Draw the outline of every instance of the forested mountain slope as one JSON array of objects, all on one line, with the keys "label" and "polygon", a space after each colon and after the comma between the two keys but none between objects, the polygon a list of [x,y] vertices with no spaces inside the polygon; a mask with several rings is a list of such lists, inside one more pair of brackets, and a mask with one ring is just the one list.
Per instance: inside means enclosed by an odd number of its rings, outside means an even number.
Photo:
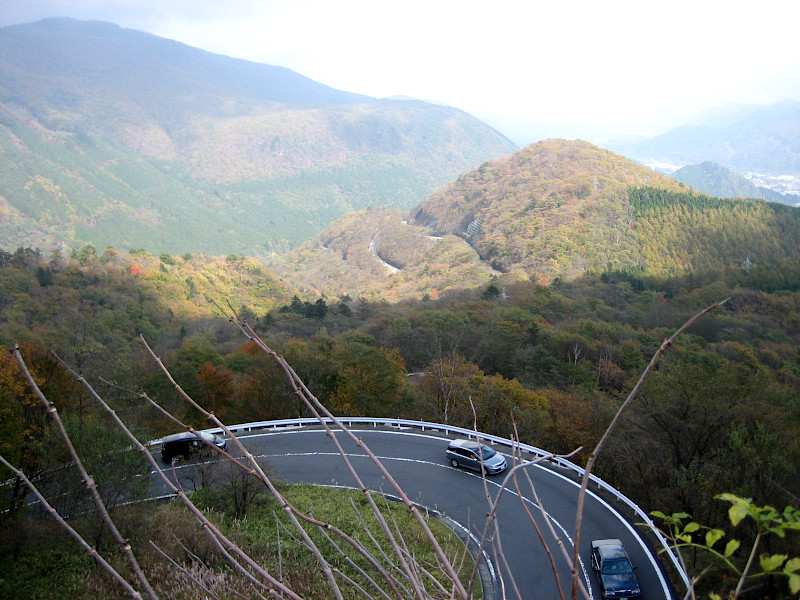
[{"label": "forested mountain slope", "polygon": [[660,276],[800,257],[800,210],[785,205],[754,200],[723,200],[699,194],[684,185],[615,154],[580,141],[549,140],[532,145],[508,157],[486,163],[439,190],[404,216],[398,211],[368,211],[347,216],[298,249],[274,261],[273,266],[297,286],[308,286],[332,296],[371,294],[390,300],[436,295],[448,290],[483,286],[496,275],[503,284],[527,278],[546,283],[558,278],[571,280],[584,274],[624,270]]},{"label": "forested mountain slope", "polygon": [[90,241],[95,247],[142,248],[155,252],[265,255],[295,246],[344,213],[377,205],[406,209],[449,180],[489,158],[514,152],[515,145],[491,128],[460,110],[416,101],[387,101],[335,90],[286,69],[219,56],[164,39],[104,23],[58,19],[0,29],[0,244],[8,249],[33,244],[47,250],[61,243],[72,249]]},{"label": "forested mountain slope", "polygon": [[124,362],[128,357],[131,343],[140,333],[149,338],[177,340],[196,331],[211,334],[207,321],[221,314],[218,306],[230,307],[247,315],[264,314],[282,304],[296,291],[279,280],[260,262],[251,258],[233,255],[224,258],[185,254],[181,256],[166,255],[154,256],[142,250],[126,253],[110,248],[99,254],[87,244],[71,258],[56,252],[49,256],[30,248],[18,248],[13,253],[0,250],[0,344],[8,349],[16,342],[50,343],[58,349],[79,355],[86,368],[101,368],[111,360]]},{"label": "forested mountain slope", "polygon": [[542,275],[575,276],[589,268],[632,264],[637,258],[636,239],[627,191],[633,187],[650,186],[676,191],[682,190],[680,184],[613,153],[581,141],[548,140],[528,147],[509,157],[486,163],[433,194],[409,213],[409,222],[431,228],[436,233],[453,233],[467,239],[482,258],[499,270],[506,272],[520,269]]}]

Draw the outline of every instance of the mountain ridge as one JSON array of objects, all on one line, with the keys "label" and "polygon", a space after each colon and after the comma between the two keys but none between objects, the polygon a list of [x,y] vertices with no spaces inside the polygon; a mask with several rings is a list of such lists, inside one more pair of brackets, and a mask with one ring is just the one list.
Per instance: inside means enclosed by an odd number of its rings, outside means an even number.
[{"label": "mountain ridge", "polygon": [[690,125],[683,125],[651,138],[630,143],[612,143],[608,145],[611,149],[637,161],[646,163],[656,161],[683,165],[700,163],[709,160],[723,164],[739,172],[755,172],[777,175],[792,175],[800,179],[800,101],[785,100],[769,105],[740,106],[720,114],[708,111],[700,117],[700,121]]},{"label": "mountain ridge", "polygon": [[[192,47],[182,43],[102,21],[83,21],[66,18],[53,18],[30,24],[3,27],[3,56],[14,54],[15,61],[10,63],[12,79],[18,64],[23,76],[56,77],[68,91],[74,86],[76,75],[80,84],[100,87],[108,93],[120,92],[115,87],[122,83],[125,95],[139,94],[142,104],[152,104],[156,101],[181,102],[201,94],[238,97],[284,104],[353,104],[374,101],[373,97],[339,90],[312,80],[287,68],[233,58]],[[122,64],[130,66],[124,77],[111,80],[107,76]],[[57,59],[44,60],[42,54],[51,55],[57,53]],[[183,87],[184,94],[174,93]],[[72,52],[63,52],[67,46]],[[69,95],[61,99],[68,102]]]},{"label": "mountain ridge", "polygon": [[789,194],[783,194],[761,186],[757,186],[745,177],[726,167],[713,161],[705,161],[697,165],[687,165],[673,172],[669,176],[705,194],[712,196],[726,198],[754,198],[800,206],[800,196]]},{"label": "mountain ridge", "polygon": [[374,209],[343,216],[313,239],[273,261],[270,266],[296,288],[313,289],[329,297],[360,296],[391,301],[433,298],[452,292],[489,285],[493,280],[504,286],[528,279],[543,284],[605,273],[633,273],[664,277],[710,268],[736,268],[748,261],[763,263],[800,255],[800,208],[754,200],[727,200],[709,197],[619,155],[581,141],[549,140],[531,145],[507,157],[489,161],[455,180],[409,211]]},{"label": "mountain ridge", "polygon": [[[559,253],[583,253],[581,261],[598,267],[597,258],[579,239],[590,234],[592,229],[607,228],[603,234],[621,240],[627,236],[625,201],[628,188],[649,185],[678,190],[681,186],[663,176],[613,153],[583,141],[547,140],[522,149],[509,157],[486,163],[433,194],[409,213],[409,222],[419,222],[438,232],[448,232],[467,238],[482,258],[504,273],[517,269],[541,273],[552,270],[543,266],[549,261],[558,260]],[[523,231],[529,240],[526,249],[507,244],[508,234],[518,234]],[[562,230],[563,223],[577,220],[580,216],[582,232]],[[578,243],[571,239],[577,233]]]},{"label": "mountain ridge", "polygon": [[61,245],[73,248],[89,242],[98,247],[144,248],[152,252],[268,255],[294,247],[346,212],[377,205],[407,209],[439,186],[486,159],[515,151],[516,146],[495,130],[459,109],[413,101],[388,101],[334,89],[286,69],[217,55],[170,40],[105,23],[57,19],[0,29],[0,220],[4,224],[0,244],[11,249],[26,242],[48,250]]}]

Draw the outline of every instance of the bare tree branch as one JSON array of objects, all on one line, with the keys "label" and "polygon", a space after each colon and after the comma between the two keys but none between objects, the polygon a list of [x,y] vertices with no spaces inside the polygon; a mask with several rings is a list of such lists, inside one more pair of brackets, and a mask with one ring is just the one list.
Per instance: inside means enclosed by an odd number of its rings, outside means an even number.
[{"label": "bare tree branch", "polygon": [[23,373],[39,399],[55,423],[79,472],[82,482],[87,489],[103,521],[108,528],[117,545],[130,565],[139,584],[151,600],[158,600],[158,596],[152,588],[132,551],[129,540],[124,539],[112,519],[97,489],[96,483],[86,470],[72,443],[54,404],[46,398],[34,380],[21,355],[18,343],[11,351],[16,359]]},{"label": "bare tree branch", "polygon": [[[570,458],[579,452],[580,448],[566,455],[559,455],[551,454],[539,457],[532,461],[528,461],[517,464],[512,467],[507,471],[499,490],[493,501],[489,510],[483,532],[480,539],[481,541],[478,550],[479,554],[483,552],[488,536],[488,532],[496,515],[497,508],[504,491],[508,486],[510,481],[518,471],[523,470],[530,466],[549,460],[556,458]],[[478,564],[476,563],[470,582],[469,591],[471,595],[477,575]]]},{"label": "bare tree branch", "polygon": [[4,457],[0,454],[0,462],[22,480],[25,484],[38,499],[47,512],[72,536],[86,552],[110,574],[123,588],[131,597],[137,600],[141,600],[141,594],[135,589],[90,545],[85,541],[81,535],[70,526],[48,502],[42,494],[23,472],[7,462]]},{"label": "bare tree branch", "polygon": [[[486,472],[484,468],[484,460],[482,448],[482,439],[477,428],[477,415],[475,407],[471,397],[469,397],[469,402],[473,418],[473,430],[476,435],[476,440],[479,445],[478,454],[480,460],[481,476],[484,491],[490,511],[487,516],[487,524],[491,521],[494,532],[492,539],[496,554],[496,559],[502,562],[509,576],[511,587],[518,600],[522,600],[515,578],[511,574],[502,545],[502,540],[496,514],[492,509],[492,499],[489,490]],[[502,489],[498,492],[498,496],[502,493]]]},{"label": "bare tree branch", "polygon": [[206,410],[191,398],[174,379],[159,357],[155,354],[142,335],[139,336],[148,351],[178,394],[192,406],[201,412],[205,417],[223,430],[243,453],[258,474],[259,479],[266,485],[272,495],[280,502],[282,507],[308,545],[323,571],[337,600],[343,600],[342,594],[334,576],[330,565],[300,524],[291,506],[272,483],[253,456],[241,443],[229,428],[225,425],[212,413]]},{"label": "bare tree branch", "polygon": [[[521,471],[525,476],[531,489],[531,493],[534,501],[540,512],[551,536],[560,550],[563,557],[570,570],[572,569],[572,560],[571,555],[567,549],[562,537],[558,535],[553,526],[552,521],[547,512],[537,492],[529,470],[525,469]],[[556,583],[563,600],[564,597],[561,582],[556,569],[555,559],[548,545],[543,541],[544,546],[550,560]],[[586,600],[591,600],[591,596],[585,586],[583,581],[579,579],[579,587],[583,597]],[[533,520],[533,517],[527,508],[527,505],[524,505],[530,519]],[[582,451],[581,446],[572,453],[574,455]],[[518,459],[522,461],[521,453],[517,447]],[[534,524],[541,539],[543,539],[543,535],[539,532],[539,528]],[[514,474],[515,486],[517,485],[516,479],[518,474]]]},{"label": "bare tree branch", "polygon": [[[323,523],[309,517],[287,502],[280,494],[278,499],[282,506],[289,509],[294,515],[316,527],[321,527],[333,532],[347,542],[367,559],[378,572],[382,574],[399,599],[401,594],[394,581],[377,561],[356,541],[339,529],[328,523]],[[153,400],[147,394],[135,392],[108,382],[101,378],[101,381],[118,389],[129,392],[141,398],[153,406],[175,423],[181,428],[188,430],[205,441],[208,447],[219,453],[249,474],[263,481],[262,476],[263,472],[260,468],[257,470],[249,467],[225,451],[219,448],[204,438],[193,428],[179,420]],[[238,441],[233,433],[224,426],[233,440]],[[265,481],[264,483],[271,487],[271,483]],[[95,394],[97,399],[104,404],[102,400]],[[87,385],[84,379],[83,384]],[[250,454],[246,452],[251,458]]]},{"label": "bare tree branch", "polygon": [[61,361],[65,367],[104,409],[132,442],[140,453],[149,461],[155,472],[163,481],[171,492],[179,498],[190,511],[202,527],[206,528],[232,552],[252,568],[266,581],[271,585],[295,600],[304,600],[285,585],[278,581],[262,568],[235,544],[220,532],[194,504],[181,489],[172,482],[149,451],[132,433],[122,420],[117,416],[115,411],[105,402],[83,376],[76,373]]},{"label": "bare tree branch", "polygon": [[[256,476],[266,485],[272,494],[279,502],[304,539],[305,544],[322,565],[331,586],[337,585],[332,575],[331,567],[296,518],[303,520],[317,527],[323,527],[333,532],[346,541],[376,567],[392,588],[394,593],[401,597],[399,590],[383,568],[354,540],[330,524],[317,521],[304,514],[289,503],[274,486],[250,453],[241,443],[233,432],[212,413],[207,411],[190,397],[174,379],[167,368],[144,339],[140,336],[145,346],[178,393],[188,402],[223,430],[244,454],[254,467],[245,469]],[[418,584],[419,579],[414,575],[414,569],[408,563],[387,525],[370,492],[363,483],[330,429],[328,429],[329,436],[333,439],[351,473],[358,483],[388,539],[396,549],[396,554],[404,568],[407,578],[412,584],[418,598],[422,599],[425,594]],[[205,442],[214,450],[229,457],[229,455],[212,444]],[[314,407],[309,404],[309,408],[320,418]],[[284,361],[283,363],[296,378],[296,375]],[[181,423],[173,417],[174,421]],[[239,461],[233,461],[240,465]]]},{"label": "bare tree branch", "polygon": [[[520,489],[516,473],[513,479],[516,492],[520,500],[520,503],[527,515],[534,528],[541,543],[548,557],[557,587],[560,599],[565,600],[565,599],[560,579],[554,558],[549,546],[545,540],[542,532],[532,513],[530,511]],[[522,460],[521,455],[518,451],[518,446],[515,445],[512,450],[514,454],[515,463]],[[534,496],[536,499],[535,489],[532,483],[529,472],[525,470],[525,474],[531,483],[531,487],[534,491]],[[548,520],[545,512],[539,507],[544,520]],[[518,439],[518,434],[516,424],[514,422],[515,438]],[[558,537],[555,542],[559,542]]]},{"label": "bare tree branch", "polygon": [[[236,318],[229,317],[230,322],[237,326],[241,332],[276,361],[285,372],[295,393],[324,427],[329,438],[335,445],[346,467],[367,501],[383,532],[400,562],[407,579],[412,585],[419,600],[424,596],[413,569],[408,563],[398,543],[373,498],[369,489],[365,486],[334,433],[319,412],[324,412],[343,432],[353,439],[360,448],[366,452],[390,482],[395,482],[380,461],[369,450],[363,443],[361,439],[357,438],[320,403],[284,359],[269,349],[246,322],[240,322],[237,314],[228,304]],[[417,519],[437,550],[438,545],[432,533],[417,511]],[[397,484],[393,483],[394,488],[402,497],[413,513],[416,509]],[[452,566],[444,565],[445,569],[449,566],[452,572]],[[223,308],[216,306],[224,313]]]}]

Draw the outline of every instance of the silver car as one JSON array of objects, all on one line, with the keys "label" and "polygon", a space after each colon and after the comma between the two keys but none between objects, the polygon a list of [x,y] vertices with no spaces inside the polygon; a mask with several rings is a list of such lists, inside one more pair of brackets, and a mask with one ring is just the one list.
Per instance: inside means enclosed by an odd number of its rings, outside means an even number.
[{"label": "silver car", "polygon": [[453,440],[449,445],[445,452],[453,467],[465,467],[480,472],[482,464],[486,473],[490,475],[500,473],[505,470],[507,466],[505,458],[493,449],[485,445],[481,445],[474,441],[470,440]]}]

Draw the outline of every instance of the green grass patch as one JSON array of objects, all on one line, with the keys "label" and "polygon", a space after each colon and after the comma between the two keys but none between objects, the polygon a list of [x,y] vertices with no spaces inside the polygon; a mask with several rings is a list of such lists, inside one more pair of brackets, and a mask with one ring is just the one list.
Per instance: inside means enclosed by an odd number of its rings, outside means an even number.
[{"label": "green grass patch", "polygon": [[[199,504],[214,512],[227,529],[239,538],[243,537],[249,550],[263,564],[278,565],[281,575],[292,583],[292,589],[304,591],[303,595],[313,597],[327,597],[330,593],[327,582],[316,560],[304,543],[288,515],[277,503],[262,496],[253,497],[253,504],[244,517],[235,518],[230,496],[224,498],[220,494],[221,487],[202,489],[195,494]],[[363,492],[305,484],[287,486],[282,492],[287,501],[313,519],[329,524],[357,541],[389,571],[400,568],[399,560]],[[425,573],[426,587],[433,597],[449,597],[449,585],[439,566],[433,547],[411,512],[401,503],[373,494],[374,499],[392,533]],[[373,579],[380,582],[380,576],[365,557],[357,552],[349,543],[329,530],[327,538],[318,527],[304,522],[304,529],[333,567],[368,590],[370,584],[359,569],[368,572]],[[462,580],[466,582],[474,565],[457,536],[442,523],[430,517],[427,521],[449,559],[462,574]],[[355,587],[343,582],[343,576],[336,576],[346,598],[363,598]],[[448,592],[438,591],[432,575]]]}]

